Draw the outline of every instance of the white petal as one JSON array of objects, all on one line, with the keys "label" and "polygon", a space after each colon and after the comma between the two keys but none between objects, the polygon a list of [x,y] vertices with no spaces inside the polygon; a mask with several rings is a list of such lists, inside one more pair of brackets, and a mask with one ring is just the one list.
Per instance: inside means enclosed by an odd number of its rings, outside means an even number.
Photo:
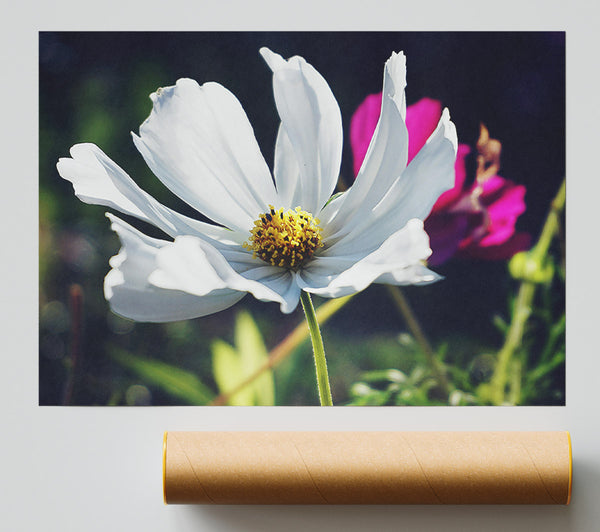
[{"label": "white petal", "polygon": [[[227,288],[241,292],[248,292],[261,301],[274,301],[280,303],[283,312],[291,312],[289,296],[286,296],[291,280],[275,282],[271,277],[275,274],[292,277],[288,271],[262,264],[259,260],[255,260],[260,273],[254,272],[255,268],[249,269],[242,274],[238,273],[218,250],[202,239],[190,236],[176,237],[174,242],[161,248],[157,256],[157,268],[150,277],[150,283],[158,287],[182,291],[201,296],[208,294],[211,290]],[[268,280],[263,284],[263,279]]]},{"label": "white petal", "polygon": [[[96,145],[86,143],[74,145],[70,150],[71,158],[60,158],[57,164],[57,169],[60,176],[73,184],[75,194],[81,201],[90,204],[104,205],[147,221],[149,220],[145,215],[135,204],[115,181],[107,172],[99,159],[98,154],[104,155]],[[136,186],[131,180],[131,188]]]},{"label": "white petal", "polygon": [[[404,184],[393,185],[399,188],[406,187],[406,191],[402,197],[401,215],[400,220],[407,220],[413,218],[426,219],[435,203],[441,194],[455,186],[455,165],[458,143],[455,125],[451,121],[448,109],[444,109],[438,125],[423,147],[417,154],[406,169],[401,178]],[[392,209],[393,198],[386,197],[377,207],[384,216]],[[393,196],[395,192],[393,186],[389,195]]]},{"label": "white petal", "polygon": [[214,221],[234,230],[248,231],[259,214],[266,211],[269,204],[274,204],[277,196],[270,173],[257,145],[252,128],[239,102],[232,93],[217,83],[207,83],[202,86],[190,79],[180,79],[175,86],[164,88],[151,95],[153,106],[152,113],[140,128],[140,136],[133,135],[134,142],[150,167],[163,183],[183,200]]},{"label": "white petal", "polygon": [[328,205],[319,216],[321,221],[328,226],[322,235],[326,238],[337,237],[350,231],[360,220],[363,212],[367,212],[380,201],[394,181],[405,170],[408,154],[408,134],[405,122],[406,110],[405,91],[406,81],[406,61],[403,53],[393,53],[385,64],[384,73],[382,107],[380,117],[361,168],[352,187],[338,201],[341,205]]},{"label": "white petal", "polygon": [[282,207],[286,209],[292,209],[303,204],[303,200],[302,187],[303,183],[300,176],[300,171],[294,150],[282,124],[280,124],[275,147],[274,170],[275,180],[280,203],[277,207]]},{"label": "white petal", "polygon": [[[340,166],[342,147],[342,125],[339,107],[328,85],[321,75],[301,57],[295,56],[286,61],[278,55],[263,47],[260,52],[273,72],[273,87],[276,104],[282,122],[282,126],[292,146],[300,172],[300,180],[295,183],[302,190],[293,194],[301,200],[300,206],[305,210],[314,214],[320,211],[331,195],[337,182]],[[277,177],[277,186],[282,189],[286,186],[280,183],[289,176],[280,173]],[[290,179],[295,180],[294,175],[290,175]]]},{"label": "white petal", "polygon": [[301,290],[296,281],[297,273],[280,268],[274,268],[266,265],[262,267],[255,268],[243,274],[245,278],[258,280],[264,285],[281,295],[282,299],[281,306],[282,313],[291,313],[297,307],[300,297]]},{"label": "white petal", "polygon": [[61,158],[57,165],[58,173],[65,179],[72,182],[76,196],[86,203],[107,206],[140,219],[156,226],[172,237],[178,234],[191,234],[226,243],[242,243],[246,237],[246,234],[235,233],[224,228],[198,221],[180,214],[164,206],[137,186],[130,176],[115,163],[99,148],[93,144],[77,144],[70,149],[71,158]]},{"label": "white petal", "polygon": [[381,201],[367,213],[363,209],[360,213],[361,219],[355,218],[352,229],[329,248],[331,253],[341,255],[371,250],[380,245],[383,240],[403,226],[412,218],[423,220],[427,217],[440,194],[454,186],[455,175],[454,166],[457,149],[457,140],[455,126],[450,120],[448,110],[445,109],[437,127],[423,147],[402,174],[392,185]]},{"label": "white petal", "polygon": [[421,264],[417,264],[406,268],[398,269],[384,274],[377,278],[374,282],[380,284],[403,285],[424,285],[434,283],[444,278]]},{"label": "white petal", "polygon": [[241,299],[246,294],[228,289],[216,289],[204,298],[177,290],[168,290],[151,285],[147,280],[156,267],[156,258],[160,249],[169,244],[169,242],[148,237],[116,217],[107,215],[112,222],[112,228],[119,236],[122,246],[117,256],[112,257],[110,263],[113,269],[106,276],[104,286],[105,296],[115,313],[137,321],[160,322],[189,319],[214,313],[229,307]]},{"label": "white petal", "polygon": [[359,261],[355,256],[338,256],[316,257],[299,274],[298,285],[306,291],[327,297],[339,297],[361,291],[374,282],[383,282],[395,284],[410,284],[431,282],[440,278],[422,266],[422,262],[431,254],[428,237],[424,230],[422,221],[414,219],[388,238],[380,247]]}]

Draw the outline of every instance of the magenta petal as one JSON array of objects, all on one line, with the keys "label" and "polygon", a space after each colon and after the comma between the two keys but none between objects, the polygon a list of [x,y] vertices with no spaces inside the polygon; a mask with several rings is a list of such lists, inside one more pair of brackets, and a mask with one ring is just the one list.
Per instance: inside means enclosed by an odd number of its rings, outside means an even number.
[{"label": "magenta petal", "polygon": [[479,247],[488,247],[502,244],[512,237],[515,231],[514,224],[516,220],[509,220],[505,218],[489,226],[488,232],[478,243]]},{"label": "magenta petal", "polygon": [[[527,249],[530,244],[530,236],[525,233],[515,233],[515,224],[518,218],[526,209],[524,198],[526,191],[525,187],[521,185],[516,185],[511,181],[498,176],[493,176],[482,185],[483,191],[480,198],[486,216],[472,226],[467,237],[460,243],[458,256],[492,260],[501,260],[510,258],[514,253]],[[485,222],[485,226],[480,225]]]},{"label": "magenta petal", "polygon": [[[432,255],[428,262],[432,265],[439,265],[455,255],[466,257],[494,260],[503,260],[509,258],[517,252],[529,248],[530,236],[524,233],[515,233],[515,221],[526,209],[524,199],[526,188],[499,176],[492,176],[483,183],[478,205],[474,200],[477,183],[465,190],[466,176],[466,158],[470,152],[469,145],[459,144],[455,166],[455,186],[439,197],[425,223],[425,228],[430,237]],[[354,158],[354,171],[356,176],[362,164],[380,116],[382,97],[381,93],[368,96],[353,115],[350,128],[350,140]],[[408,159],[409,163],[426,142],[437,126],[442,111],[440,102],[429,98],[423,98],[406,109],[406,123],[409,135]]]},{"label": "magenta petal", "polygon": [[[513,182],[498,175],[494,175],[485,180],[482,185],[482,195],[481,193],[482,200],[489,204],[502,195],[507,187],[515,186]],[[472,186],[475,187],[476,183]]]},{"label": "magenta petal", "polygon": [[357,175],[364,159],[381,113],[382,93],[370,95],[362,102],[351,118],[350,131],[350,141],[353,155],[354,165],[354,175]]},{"label": "magenta petal", "polygon": [[[354,174],[357,175],[367,151],[381,113],[382,93],[370,95],[361,103],[352,117],[350,127],[350,141],[354,159]],[[407,107],[406,116],[406,123],[409,134],[408,161],[409,163],[423,146],[436,127],[441,116],[441,102],[424,97],[416,103]]]},{"label": "magenta petal", "polygon": [[[491,215],[497,218],[509,216],[517,216],[523,213],[526,209],[524,198],[527,189],[522,185],[518,185],[507,179],[498,176],[494,176],[487,181],[483,186],[483,192],[480,198],[483,204],[486,205]],[[493,185],[487,186],[490,181],[493,181]]]},{"label": "magenta petal", "polygon": [[432,213],[439,212],[449,208],[453,204],[458,201],[460,197],[466,195],[466,193],[463,189],[466,178],[466,158],[470,151],[470,146],[463,144],[459,144],[457,154],[455,165],[455,186],[451,189],[443,193],[438,199],[432,209]]},{"label": "magenta petal", "polygon": [[528,250],[531,244],[531,236],[527,233],[514,233],[509,239],[500,245],[496,245],[483,247],[475,243],[467,247],[463,247],[457,252],[456,256],[466,258],[471,258],[489,260],[505,260],[510,258],[518,252]]},{"label": "magenta petal", "polygon": [[442,109],[440,101],[427,98],[423,98],[414,104],[407,107],[406,118],[406,124],[409,134],[408,164],[423,146],[436,127],[441,116]]},{"label": "magenta petal", "polygon": [[524,212],[526,208],[524,198],[526,190],[524,186],[515,184],[508,180],[495,176],[499,180],[503,181],[501,188],[495,190],[492,198],[490,192],[486,193],[485,188],[481,198],[482,203],[486,205],[489,219],[488,233],[479,243],[480,246],[491,246],[501,244],[510,238],[515,230],[515,224],[518,216]]},{"label": "magenta petal", "polygon": [[424,226],[425,230],[430,238],[430,246],[432,250],[432,254],[428,260],[428,265],[435,266],[441,264],[451,258],[457,251],[460,243],[466,234],[468,223],[467,216],[460,214],[455,214],[441,213],[439,214],[431,214],[426,220]]}]

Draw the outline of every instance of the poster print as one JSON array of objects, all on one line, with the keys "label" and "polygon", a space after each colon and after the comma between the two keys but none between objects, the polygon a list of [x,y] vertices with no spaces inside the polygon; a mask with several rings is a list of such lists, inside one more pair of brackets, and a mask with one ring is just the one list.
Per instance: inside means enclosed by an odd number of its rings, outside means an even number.
[{"label": "poster print", "polygon": [[40,33],[40,320],[39,403],[45,405],[565,405],[565,33],[244,33]]}]

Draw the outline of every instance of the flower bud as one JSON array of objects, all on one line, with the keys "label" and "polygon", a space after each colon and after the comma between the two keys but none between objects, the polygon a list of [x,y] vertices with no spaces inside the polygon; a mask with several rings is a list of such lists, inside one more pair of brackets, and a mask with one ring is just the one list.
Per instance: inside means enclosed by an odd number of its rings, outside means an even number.
[{"label": "flower bud", "polygon": [[551,260],[543,260],[536,257],[534,253],[526,251],[522,251],[514,255],[509,262],[509,271],[513,278],[520,280],[541,284],[550,282],[554,274],[554,266]]}]

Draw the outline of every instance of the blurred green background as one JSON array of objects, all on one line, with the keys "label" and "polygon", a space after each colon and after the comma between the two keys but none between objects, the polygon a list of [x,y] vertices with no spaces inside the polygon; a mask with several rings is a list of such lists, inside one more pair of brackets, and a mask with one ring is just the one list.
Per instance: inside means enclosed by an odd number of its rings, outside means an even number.
[{"label": "blurred green background", "polygon": [[[334,32],[312,33],[164,33],[42,32],[39,36],[39,123],[40,309],[39,402],[43,405],[148,405],[206,404],[254,368],[304,319],[300,308],[290,315],[281,315],[278,305],[258,302],[250,296],[226,311],[200,319],[164,324],[135,323],[112,314],[103,296],[102,285],[110,257],[118,251],[119,243],[104,215],[106,208],[83,204],[73,194],[71,185],[59,177],[54,164],[77,142],[94,142],[125,170],[144,189],[164,203],[189,216],[199,215],[168,191],[149,171],[130,138],[152,109],[148,94],[183,77],[220,82],[236,95],[246,111],[267,162],[271,165],[278,120],[271,88],[271,73],[257,52],[264,45],[285,56],[302,55],[326,78],[341,108],[345,139],[342,176],[348,184],[352,179],[352,159],[347,139],[351,115],[366,96],[381,90],[383,64],[392,52],[403,50],[407,57],[408,105],[424,97],[436,98],[449,108],[461,142],[474,147],[482,121],[503,146],[501,175],[527,187],[527,210],[516,227],[538,238],[550,204],[565,175],[565,33],[356,33]],[[373,285],[346,304],[322,327],[335,404],[448,404],[438,392],[426,359],[384,286]],[[437,360],[446,365],[454,390],[453,404],[480,404],[476,388],[493,374],[496,353],[504,341],[503,321],[510,321],[511,307],[518,285],[507,272],[507,262],[451,260],[435,269],[446,279],[428,287],[409,287],[403,290],[434,349]],[[537,292],[535,309],[518,355],[523,371],[519,404],[564,404],[564,271]],[[310,342],[305,341],[290,351],[282,362],[232,401],[242,404],[318,405]],[[82,288],[83,306],[80,343],[73,360],[74,316],[69,294],[74,283]],[[554,245],[551,251],[560,264],[560,246]],[[474,175],[474,159],[468,159],[470,177]],[[325,301],[314,298],[316,307]]]}]

